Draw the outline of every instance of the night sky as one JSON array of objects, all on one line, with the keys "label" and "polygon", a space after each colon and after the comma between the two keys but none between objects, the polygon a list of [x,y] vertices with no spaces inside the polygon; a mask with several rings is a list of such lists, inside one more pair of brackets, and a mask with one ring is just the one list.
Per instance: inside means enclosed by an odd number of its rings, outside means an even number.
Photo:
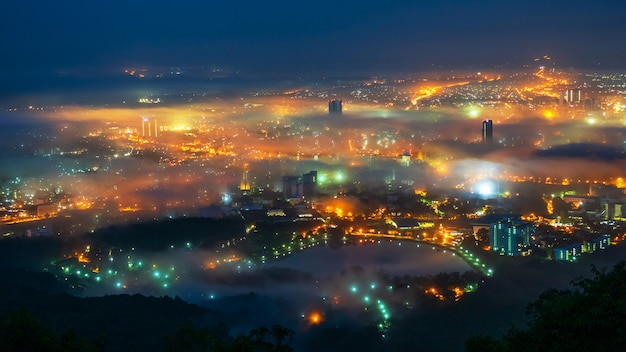
[{"label": "night sky", "polygon": [[421,70],[437,68],[491,67],[495,65],[523,65],[538,56],[549,55],[562,66],[620,68],[626,64],[626,0],[585,1],[571,0],[516,1],[498,0],[463,1],[352,0],[336,1],[221,1],[113,0],[97,2],[80,0],[36,1],[4,1],[0,7],[2,62],[0,73],[6,76],[22,70],[48,72],[115,70],[125,66],[222,66],[252,72],[315,72]]}]

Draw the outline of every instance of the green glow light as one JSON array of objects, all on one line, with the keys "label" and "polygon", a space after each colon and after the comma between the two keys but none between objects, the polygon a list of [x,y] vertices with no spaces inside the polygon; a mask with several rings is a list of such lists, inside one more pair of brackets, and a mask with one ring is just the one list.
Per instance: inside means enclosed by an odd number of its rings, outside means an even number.
[{"label": "green glow light", "polygon": [[473,106],[469,108],[466,113],[467,113],[468,117],[473,118],[478,118],[480,114],[480,109],[477,107]]}]

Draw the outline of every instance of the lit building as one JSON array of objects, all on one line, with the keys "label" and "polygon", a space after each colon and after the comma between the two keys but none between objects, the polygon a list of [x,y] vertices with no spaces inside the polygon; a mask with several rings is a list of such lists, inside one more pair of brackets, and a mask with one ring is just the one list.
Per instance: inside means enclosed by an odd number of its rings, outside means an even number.
[{"label": "lit building", "polygon": [[285,199],[304,198],[310,198],[315,196],[317,189],[316,190],[317,180],[317,171],[311,171],[308,173],[304,174],[301,176],[283,176],[283,194]]},{"label": "lit building", "polygon": [[333,100],[329,100],[328,105],[328,110],[330,114],[337,113],[341,114],[342,112],[342,100],[338,100],[334,99]]},{"label": "lit building", "polygon": [[490,245],[492,251],[500,252],[501,254],[511,256],[516,256],[521,252],[523,248],[529,246],[531,235],[534,230],[534,226],[531,222],[522,221],[512,217],[505,217],[491,224],[490,229]]},{"label": "lit building", "polygon": [[283,188],[283,195],[285,199],[298,198],[302,197],[303,193],[303,186],[301,177],[297,176],[284,176],[282,180]]},{"label": "lit building", "polygon": [[580,103],[581,101],[581,90],[579,89],[568,89],[566,93],[566,98],[568,103]]},{"label": "lit building", "polygon": [[611,245],[611,240],[610,235],[604,234],[586,241],[583,244],[583,251],[587,253],[592,253],[598,250],[603,250],[607,248]]},{"label": "lit building", "polygon": [[483,142],[491,142],[493,138],[493,124],[492,120],[484,120],[482,123],[482,138]]},{"label": "lit building", "polygon": [[241,191],[246,192],[251,190],[251,186],[249,178],[249,173],[247,167],[247,163],[243,171],[242,177],[239,188],[240,190]]},{"label": "lit building", "polygon": [[151,119],[145,117],[141,119],[142,127],[142,137],[146,137],[146,135],[149,137],[158,137],[158,126],[157,121],[155,118],[152,123]]},{"label": "lit building", "polygon": [[574,261],[576,257],[582,253],[583,245],[580,243],[573,243],[568,245],[560,247],[554,248],[554,259],[561,261]]},{"label": "lit building", "polygon": [[566,102],[571,104],[574,103],[581,103],[581,90],[579,89],[568,89],[566,90],[560,90],[559,93],[559,105],[563,105]]},{"label": "lit building", "polygon": [[409,167],[411,163],[411,152],[407,150],[406,149],[403,153],[398,156],[397,160],[402,166]]},{"label": "lit building", "polygon": [[626,206],[625,208],[626,203],[619,202],[613,201],[609,201],[604,204],[604,214],[605,220],[618,220],[622,221],[626,220]]},{"label": "lit building", "polygon": [[302,175],[303,191],[303,196],[306,198],[310,198],[315,196],[317,192],[317,171],[310,171],[310,172]]},{"label": "lit building", "polygon": [[49,204],[41,204],[36,206],[37,217],[42,218],[54,217],[58,215],[58,206],[57,204],[53,204],[47,203]]},{"label": "lit building", "polygon": [[415,219],[411,218],[402,218],[394,217],[396,218],[387,219],[386,224],[390,225],[396,229],[399,233],[399,234],[411,236],[420,233],[419,231],[422,227],[419,221]]},{"label": "lit building", "polygon": [[601,235],[585,241],[582,243],[577,242],[562,246],[554,248],[554,259],[561,261],[574,261],[579,256],[583,253],[592,253],[598,250],[602,250],[608,248],[611,244],[611,240],[610,235],[606,234]]}]

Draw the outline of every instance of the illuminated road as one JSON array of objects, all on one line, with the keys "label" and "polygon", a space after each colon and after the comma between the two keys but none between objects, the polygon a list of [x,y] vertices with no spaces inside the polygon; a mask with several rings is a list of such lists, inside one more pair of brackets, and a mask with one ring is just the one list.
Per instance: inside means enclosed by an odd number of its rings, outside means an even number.
[{"label": "illuminated road", "polygon": [[441,248],[444,252],[448,251],[452,252],[454,256],[459,256],[476,271],[481,273],[486,276],[491,277],[493,274],[493,269],[487,267],[485,263],[480,260],[480,258],[462,247],[460,247],[421,240],[412,237],[406,236],[383,234],[373,234],[351,233],[351,236],[368,239],[377,238],[381,238],[393,240],[410,241],[422,243]]}]

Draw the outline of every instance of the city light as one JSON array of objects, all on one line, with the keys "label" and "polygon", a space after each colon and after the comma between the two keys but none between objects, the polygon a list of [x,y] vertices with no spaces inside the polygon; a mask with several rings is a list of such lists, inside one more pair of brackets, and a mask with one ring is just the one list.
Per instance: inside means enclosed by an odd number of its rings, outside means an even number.
[{"label": "city light", "polygon": [[474,191],[483,197],[488,197],[495,196],[497,193],[497,185],[494,181],[490,180],[479,180],[481,181],[477,181],[474,185]]},{"label": "city light", "polygon": [[[52,274],[69,291],[83,296],[135,294],[174,297],[209,307],[227,317],[242,300],[257,298],[247,293],[256,291],[269,308],[299,332],[341,328],[344,320],[379,329],[376,338],[393,339],[395,323],[420,312],[424,302],[443,309],[478,294],[495,273],[506,273],[509,267],[523,267],[526,260],[581,262],[580,257],[618,245],[624,240],[624,139],[620,132],[624,119],[620,96],[626,76],[591,72],[581,76],[548,64],[522,71],[442,72],[435,77],[382,78],[283,85],[236,87],[223,96],[209,90],[144,93],[110,105],[39,106],[34,104],[3,112],[13,117],[24,111],[48,123],[46,133],[30,131],[8,138],[4,150],[25,164],[2,169],[7,176],[0,178],[0,224],[4,240],[47,241],[55,244],[36,254],[38,269]],[[147,83],[157,78],[147,69],[127,72]],[[329,100],[342,101],[342,114],[327,112]],[[276,297],[284,297],[286,303],[274,310]]]}]

